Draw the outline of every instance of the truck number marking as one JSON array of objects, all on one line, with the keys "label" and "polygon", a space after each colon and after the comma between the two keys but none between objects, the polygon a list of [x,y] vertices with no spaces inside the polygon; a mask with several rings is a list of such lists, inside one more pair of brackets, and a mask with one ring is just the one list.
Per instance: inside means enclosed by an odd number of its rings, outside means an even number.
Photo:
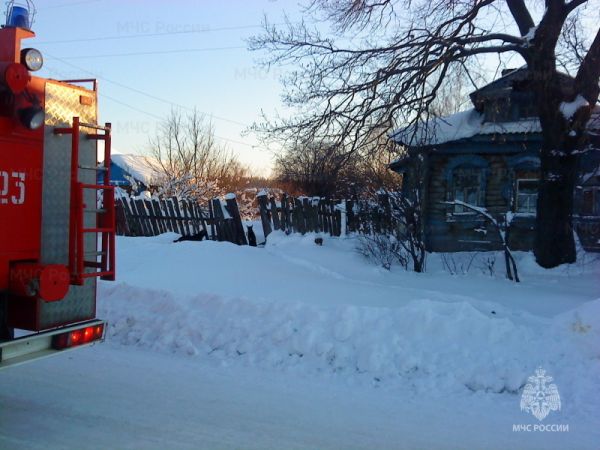
[{"label": "truck number marking", "polygon": [[[26,173],[22,172],[14,172],[10,173],[5,171],[0,171],[0,205],[12,204],[15,205],[21,205],[25,203],[26,187],[25,180],[26,182]],[[11,191],[13,191],[13,195],[9,195]]]}]

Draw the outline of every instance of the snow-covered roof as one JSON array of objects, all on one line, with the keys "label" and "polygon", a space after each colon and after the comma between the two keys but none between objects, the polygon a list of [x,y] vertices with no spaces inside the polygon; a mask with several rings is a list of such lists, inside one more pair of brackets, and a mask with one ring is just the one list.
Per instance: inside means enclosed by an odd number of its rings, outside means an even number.
[{"label": "snow-covered roof", "polygon": [[[509,122],[484,122],[484,115],[472,108],[449,116],[430,119],[427,123],[420,123],[396,130],[390,134],[390,138],[397,143],[414,146],[422,146],[437,145],[469,138],[479,135],[535,133],[541,132],[541,126],[538,118],[526,119]],[[588,130],[600,130],[600,108],[596,107],[588,124]]]},{"label": "snow-covered roof", "polygon": [[158,161],[154,158],[147,156],[128,154],[113,154],[111,157],[111,161],[128,173],[136,180],[143,183],[148,186],[157,183],[163,175],[158,168],[159,166]]},{"label": "snow-covered roof", "polygon": [[419,146],[434,145],[470,138],[476,135],[482,135],[516,133],[528,133],[541,131],[538,119],[533,119],[499,123],[491,122],[484,122],[484,116],[473,108],[449,116],[430,119],[427,123],[421,123],[393,131],[390,136],[396,143]]}]

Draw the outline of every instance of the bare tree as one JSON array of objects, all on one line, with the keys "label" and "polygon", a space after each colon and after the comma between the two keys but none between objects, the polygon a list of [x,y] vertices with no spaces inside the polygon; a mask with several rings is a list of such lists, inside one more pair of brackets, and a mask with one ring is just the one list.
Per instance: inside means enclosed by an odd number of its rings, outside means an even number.
[{"label": "bare tree", "polygon": [[153,158],[150,163],[154,171],[159,174],[160,186],[163,195],[193,198],[203,201],[222,194],[224,190],[235,191],[232,187],[241,178],[246,176],[246,170],[235,156],[232,151],[216,142],[212,124],[206,120],[204,116],[195,111],[185,116],[180,111],[173,110],[161,125],[156,135],[150,141],[149,145],[151,154]]},{"label": "bare tree", "polygon": [[275,176],[280,185],[291,193],[313,196],[347,198],[354,196],[360,196],[382,188],[391,189],[398,188],[402,179],[399,175],[388,170],[387,165],[391,162],[396,149],[388,139],[377,143],[378,147],[374,149],[369,148],[365,155],[361,152],[349,152],[344,149],[326,142],[319,143],[311,142],[301,145],[297,145],[283,150],[276,156],[274,171]]},{"label": "bare tree", "polygon": [[389,271],[395,261],[407,270],[412,261],[412,271],[419,273],[425,272],[426,254],[424,239],[420,199],[420,195],[408,195],[397,192],[379,191],[377,203],[384,216],[389,218],[389,226],[382,229],[373,223],[361,230],[358,251],[365,256],[374,260]]},{"label": "bare tree", "polygon": [[[306,13],[322,23],[313,27],[304,22],[297,24],[289,22],[281,29],[266,22],[264,33],[250,40],[250,49],[267,51],[265,65],[291,63],[295,68],[284,81],[284,102],[297,110],[292,118],[279,118],[255,127],[269,138],[295,139],[299,135],[319,139],[326,138],[352,152],[368,146],[369,142],[384,134],[384,125],[392,123],[414,125],[426,119],[447,78],[461,71],[468,77],[479,68],[481,59],[489,55],[519,55],[531,71],[531,84],[542,129],[541,173],[536,224],[537,236],[534,249],[537,261],[544,268],[574,261],[576,256],[572,227],[573,193],[576,175],[577,151],[586,141],[585,127],[598,100],[600,71],[600,29],[588,48],[571,19],[580,11],[598,11],[597,0],[436,0],[309,0]],[[572,89],[565,93],[557,69],[559,62],[567,60],[576,70]],[[321,31],[323,22],[332,24],[332,35],[327,36]],[[563,114],[566,105],[575,110],[574,114]],[[542,3],[545,8],[538,13],[537,5]],[[535,22],[533,12],[542,17]],[[573,59],[566,56],[578,52]]]},{"label": "bare tree", "polygon": [[277,178],[280,182],[289,187],[294,191],[304,194],[316,196],[329,197],[335,192],[340,173],[348,161],[344,151],[340,147],[327,142],[318,142],[299,143],[286,149],[276,157],[274,171]]}]

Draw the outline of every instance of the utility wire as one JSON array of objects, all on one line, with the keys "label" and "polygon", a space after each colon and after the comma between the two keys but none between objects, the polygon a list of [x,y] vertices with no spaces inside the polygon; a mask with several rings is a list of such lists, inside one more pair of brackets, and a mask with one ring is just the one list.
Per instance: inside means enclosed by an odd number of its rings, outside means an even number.
[{"label": "utility wire", "polygon": [[[102,77],[96,77],[99,79],[116,85],[139,94],[167,104],[191,111],[194,111],[194,108],[187,107],[155,96],[145,92]],[[105,94],[99,92],[99,96],[133,110],[153,118],[160,121],[164,120],[164,117],[157,115]],[[252,145],[248,143],[227,138],[221,136],[215,135],[215,137],[221,140],[248,147],[255,149],[261,149],[270,152],[269,148]],[[211,118],[236,124],[246,127],[247,125],[240,122],[234,121],[198,111],[199,112]],[[63,63],[77,69],[81,70],[91,76],[95,77],[94,73],[67,62]],[[50,57],[59,61],[61,60],[54,57]]]},{"label": "utility wire", "polygon": [[[164,120],[164,117],[159,116],[127,103],[112,97],[105,94],[99,94],[100,97],[114,102],[128,108],[138,112],[146,115],[160,121]],[[234,140],[220,136],[214,135],[218,139],[229,142],[253,148],[261,148],[245,142]],[[269,149],[264,148],[265,151]]]},{"label": "utility wire", "polygon": [[[235,26],[214,28],[201,28],[189,30],[182,30],[178,31],[149,33],[131,34],[126,34],[107,36],[88,38],[62,40],[48,41],[39,41],[38,44],[54,44],[77,43],[83,42],[106,41],[113,40],[134,39],[152,37],[177,35],[194,34],[214,32],[229,31],[260,28],[263,26],[261,25],[243,25],[239,26]],[[286,25],[284,24],[274,24],[277,25]]]},{"label": "utility wire", "polygon": [[[97,76],[92,72],[69,62],[61,58],[46,54],[47,56],[73,68],[80,70],[89,75],[125,89],[147,97],[165,104],[194,112],[194,108],[188,107],[160,97],[127,85],[107,78],[102,76]],[[227,122],[245,127],[249,127],[247,124],[226,118],[217,116],[211,114],[203,113],[221,121]]]},{"label": "utility wire", "polygon": [[54,57],[55,59],[66,60],[91,59],[114,57],[123,57],[149,55],[172,54],[218,51],[246,49],[244,46],[233,46],[229,47],[217,47],[207,48],[185,49],[168,50],[160,51],[138,52],[107,54],[96,54],[76,56],[68,56]]},{"label": "utility wire", "polygon": [[81,0],[83,1],[78,1],[67,3],[56,4],[49,6],[42,6],[36,9],[39,11],[40,10],[44,10],[61,8],[75,6],[86,4],[95,3],[102,1],[103,0]]}]

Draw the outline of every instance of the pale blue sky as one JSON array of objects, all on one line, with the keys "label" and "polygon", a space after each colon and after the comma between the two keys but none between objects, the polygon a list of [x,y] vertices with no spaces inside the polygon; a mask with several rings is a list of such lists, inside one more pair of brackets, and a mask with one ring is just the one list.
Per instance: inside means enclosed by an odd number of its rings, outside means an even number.
[{"label": "pale blue sky", "polygon": [[[240,137],[241,130],[259,118],[260,110],[273,111],[279,106],[278,70],[268,74],[253,64],[258,55],[246,51],[245,39],[258,31],[264,12],[273,17],[281,17],[284,9],[293,15],[298,9],[295,2],[290,0],[209,0],[166,2],[157,0],[131,1],[103,0],[36,0],[38,12],[34,29],[38,37],[29,44],[41,50],[46,58],[43,76],[61,79],[97,77],[100,82],[100,112],[102,121],[111,121],[114,125],[114,147],[124,153],[143,153],[147,148],[148,135],[154,133],[158,119],[168,114],[173,105],[191,109],[195,107],[212,116],[217,135],[241,156],[243,162],[250,164],[257,173],[268,171],[272,153],[259,146],[253,135]],[[204,51],[187,51],[196,49],[212,49]]]},{"label": "pale blue sky", "polygon": [[[260,145],[254,135],[241,136],[241,132],[259,118],[261,109],[268,114],[283,109],[280,100],[281,86],[278,79],[282,69],[276,68],[268,73],[258,67],[254,61],[261,55],[247,51],[245,39],[260,31],[260,24],[265,14],[276,24],[286,12],[293,22],[301,18],[297,0],[61,0],[35,0],[38,12],[34,29],[38,37],[29,44],[41,50],[47,60],[42,75],[60,79],[97,77],[100,83],[100,112],[102,121],[111,121],[114,126],[114,147],[122,153],[145,153],[148,137],[154,134],[158,121],[166,116],[174,106],[189,110],[195,108],[211,117],[218,137],[238,154],[241,160],[253,169],[254,173],[268,175],[273,154]],[[588,37],[597,26],[600,0],[592,0],[583,14],[589,24]],[[509,31],[515,32],[513,21],[507,20]],[[509,65],[522,64],[517,57]],[[496,63],[490,65],[491,75]]]}]

